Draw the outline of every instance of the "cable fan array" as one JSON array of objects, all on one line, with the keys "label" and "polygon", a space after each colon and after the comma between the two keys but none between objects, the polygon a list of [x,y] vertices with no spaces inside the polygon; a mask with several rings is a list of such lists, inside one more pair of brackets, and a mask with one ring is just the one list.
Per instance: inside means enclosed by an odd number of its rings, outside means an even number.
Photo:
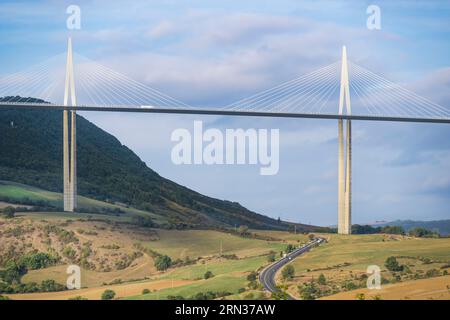
[{"label": "cable fan array", "polygon": [[[338,111],[338,105],[341,70],[341,60],[323,68],[236,102],[227,106],[228,110],[243,111],[252,111],[276,113],[287,113],[337,115]],[[386,117],[437,119],[450,119],[450,110],[425,98],[366,69],[348,60],[349,72],[349,80],[352,115]]]},{"label": "cable fan array", "polygon": [[[321,115],[336,115],[338,110],[341,70],[341,60],[329,65],[226,106],[213,109],[222,111],[283,113]],[[74,74],[77,105],[89,107],[118,107],[141,108],[179,109],[197,110],[202,108],[194,108],[153,88],[78,54],[74,54]],[[433,119],[450,119],[450,110],[378,75],[348,60],[349,81],[352,115]],[[18,104],[49,103],[62,106],[64,95],[66,54],[60,54],[22,72],[0,77],[0,104]]]},{"label": "cable fan array", "polygon": [[[427,118],[442,119],[450,118],[450,110],[425,98],[418,95],[411,91],[380,76],[356,64],[349,61],[349,84],[352,95],[352,113],[362,115],[371,115],[383,117]],[[353,106],[358,106],[354,109]]]},{"label": "cable fan array", "polygon": [[329,107],[329,101],[338,94],[340,62],[339,61],[300,77],[234,103],[227,106],[226,109],[238,111],[253,111],[277,113],[318,113],[325,112]]},{"label": "cable fan array", "polygon": [[[74,54],[74,76],[77,105],[95,107],[128,107],[151,108],[171,108],[184,109],[192,107],[149,86],[134,80],[122,74],[78,54]],[[25,104],[46,102],[58,105],[63,105],[65,82],[65,54],[61,54],[24,71],[0,78],[0,103],[14,103]]]}]

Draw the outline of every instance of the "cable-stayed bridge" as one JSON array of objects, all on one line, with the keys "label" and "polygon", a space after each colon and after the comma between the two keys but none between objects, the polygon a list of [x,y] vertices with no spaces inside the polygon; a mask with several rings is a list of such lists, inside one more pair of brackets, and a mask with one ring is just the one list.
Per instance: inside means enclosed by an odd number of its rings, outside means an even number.
[{"label": "cable-stayed bridge", "polygon": [[[450,108],[439,105],[347,59],[345,46],[342,52],[342,59],[304,75],[238,101],[226,106],[208,107],[194,107],[180,101],[149,86],[83,56],[72,52],[72,42],[69,38],[67,53],[56,56],[20,72],[0,77],[0,109],[9,107],[22,108],[47,108],[64,111],[63,125],[64,157],[64,207],[66,211],[73,211],[76,207],[77,188],[76,177],[76,111],[106,111],[219,115],[306,118],[338,119],[338,233],[351,233],[351,120],[403,121],[414,122],[450,123]],[[346,129],[344,134],[344,120],[346,120]]]}]

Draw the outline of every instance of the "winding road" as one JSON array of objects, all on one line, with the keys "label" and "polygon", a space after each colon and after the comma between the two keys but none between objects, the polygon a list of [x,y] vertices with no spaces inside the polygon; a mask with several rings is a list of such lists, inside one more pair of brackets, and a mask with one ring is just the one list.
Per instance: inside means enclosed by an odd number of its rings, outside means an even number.
[{"label": "winding road", "polygon": [[[326,240],[322,238],[314,238],[311,242],[301,247],[296,249],[290,253],[286,255],[281,259],[275,262],[264,269],[260,274],[259,279],[265,289],[272,293],[275,293],[279,291],[276,285],[275,278],[277,271],[297,257],[309,251],[313,247],[319,245]],[[292,296],[288,295],[287,298],[289,300],[296,300]]]}]

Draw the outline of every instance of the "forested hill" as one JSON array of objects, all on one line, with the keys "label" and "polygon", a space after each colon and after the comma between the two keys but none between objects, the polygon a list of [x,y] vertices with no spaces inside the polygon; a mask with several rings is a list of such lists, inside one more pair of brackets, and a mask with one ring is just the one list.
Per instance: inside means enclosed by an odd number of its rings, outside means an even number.
[{"label": "forested hill", "polygon": [[[239,225],[246,225],[252,228],[286,229],[293,226],[250,211],[235,202],[225,201],[207,197],[164,178],[151,169],[134,153],[128,148],[120,143],[115,137],[102,130],[81,116],[77,116],[78,162],[78,182],[79,194],[100,200],[112,202],[119,202],[140,209],[168,217],[172,223],[178,225],[223,227]],[[22,183],[52,191],[62,192],[62,111],[18,109],[0,107],[0,180],[7,180]],[[297,230],[313,230],[308,226],[298,225]]]}]

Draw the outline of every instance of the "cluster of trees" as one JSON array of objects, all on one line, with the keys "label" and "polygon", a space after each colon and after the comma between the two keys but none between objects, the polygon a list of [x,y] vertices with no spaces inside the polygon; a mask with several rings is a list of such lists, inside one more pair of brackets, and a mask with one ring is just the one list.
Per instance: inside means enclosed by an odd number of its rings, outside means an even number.
[{"label": "cluster of trees", "polygon": [[320,297],[321,297],[321,291],[319,287],[313,281],[310,282],[301,284],[298,288],[298,293],[299,291],[300,297],[304,300],[314,300]]},{"label": "cluster of trees", "polygon": [[35,283],[21,284],[21,278],[30,270],[46,268],[57,263],[60,257],[56,257],[47,253],[37,252],[31,252],[15,260],[10,260],[5,263],[3,270],[0,270],[0,293],[22,293],[27,292],[50,291],[59,291],[65,289],[56,283],[49,280],[43,281],[40,285]]},{"label": "cluster of trees", "polygon": [[9,294],[18,293],[24,293],[47,292],[53,292],[66,290],[65,286],[56,282],[56,281],[52,279],[44,280],[39,284],[34,282],[26,283],[27,284],[21,283],[16,284],[2,283],[0,280],[0,293],[5,293]]},{"label": "cluster of trees", "polygon": [[376,234],[380,233],[389,234],[394,234],[405,235],[407,234],[414,237],[431,237],[436,238],[440,236],[438,232],[435,232],[422,227],[418,227],[411,229],[407,232],[405,230],[402,226],[397,226],[387,225],[389,226],[374,227],[369,225],[365,225],[354,224],[352,227],[352,234]]},{"label": "cluster of trees", "polygon": [[[232,294],[232,293],[224,291],[215,292],[211,291],[206,291],[208,292],[200,292],[189,298],[189,300],[213,300],[215,299],[224,297]],[[184,296],[178,295],[170,295],[166,297],[169,300],[185,300]]]},{"label": "cluster of trees", "polygon": [[409,235],[415,237],[436,238],[439,238],[440,236],[438,232],[435,232],[422,227],[417,227],[410,230],[409,231]]},{"label": "cluster of trees", "polygon": [[379,233],[392,234],[397,234],[401,235],[405,234],[405,230],[400,226],[389,226],[375,227],[368,225],[363,225],[355,224],[351,226],[352,230],[352,234],[375,234]]}]

